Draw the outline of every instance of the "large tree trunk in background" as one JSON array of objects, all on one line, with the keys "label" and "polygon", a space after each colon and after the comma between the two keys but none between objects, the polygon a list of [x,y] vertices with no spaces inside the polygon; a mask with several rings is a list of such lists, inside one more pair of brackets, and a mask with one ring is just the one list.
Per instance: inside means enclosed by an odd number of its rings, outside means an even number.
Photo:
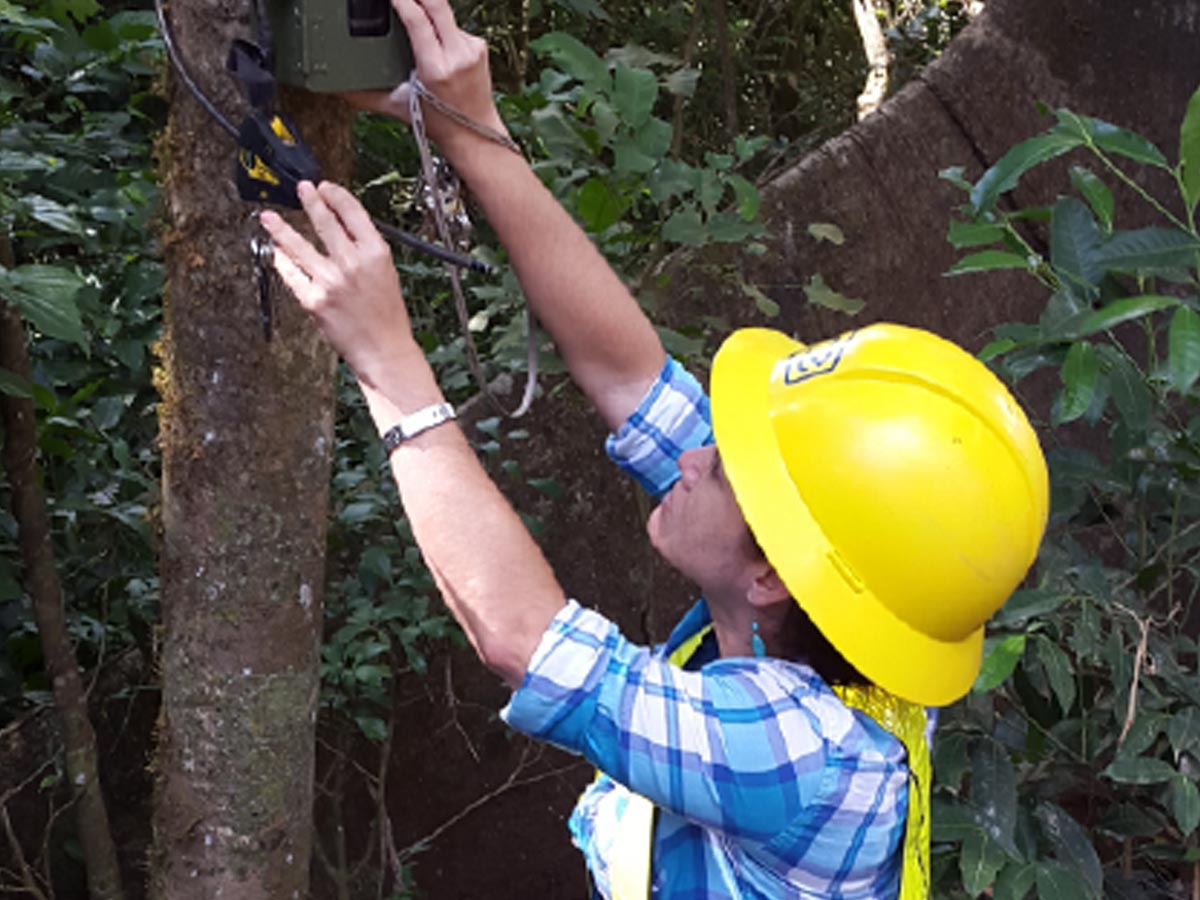
[{"label": "large tree trunk in background", "polygon": [[[964,195],[937,178],[938,169],[962,163],[974,177],[1012,145],[1046,128],[1034,102],[1062,105],[1140,130],[1173,156],[1186,101],[1200,79],[1200,0],[991,0],[980,16],[926,72],[869,117],[764,187],[764,215],[773,235],[770,251],[758,260],[719,250],[685,254],[664,268],[673,279],[656,300],[668,319],[693,325],[711,314],[733,327],[765,323],[813,340],[874,320],[889,319],[931,328],[978,349],[998,322],[1036,319],[1045,297],[1031,280],[1001,275],[947,279],[941,275],[957,257],[945,240],[948,221]],[[632,638],[661,640],[692,593],[681,580],[670,578],[645,541],[638,492],[609,464],[599,446],[603,428],[575,393],[548,385],[544,396],[520,425],[530,439],[505,443],[525,473],[555,477],[563,492],[556,502],[514,492],[521,509],[541,517],[546,528],[541,544],[568,594],[614,618]],[[512,819],[524,823],[510,831],[497,827],[507,809],[493,807],[449,832],[417,859],[416,879],[433,896],[507,898],[579,895],[578,860],[563,822],[577,793],[553,779],[511,793]],[[434,823],[462,806],[453,775],[470,770],[473,778],[502,777],[513,761],[501,760],[487,771],[448,740],[432,754],[438,763],[422,779],[442,778],[427,796],[443,803]],[[802,287],[818,271],[833,286],[868,303],[856,318],[808,305]],[[423,835],[410,793],[398,789],[390,807],[400,843]],[[1017,198],[1050,198],[1068,182],[1059,174],[1032,172]],[[737,284],[739,274],[781,303],[781,315],[767,321]],[[811,222],[836,222],[847,234],[844,247],[815,241],[805,231]],[[491,866],[463,866],[486,841]],[[436,721],[421,726],[438,737],[450,729]],[[504,691],[496,690],[486,702],[502,703]],[[551,890],[545,885],[556,873],[561,880]],[[737,267],[730,276],[720,267],[728,262]]]},{"label": "large tree trunk in background", "polygon": [[[50,522],[37,464],[37,428],[33,399],[4,393],[0,395],[3,424],[3,461],[11,498],[12,514],[18,526],[24,591],[30,596],[53,695],[55,710],[61,720],[66,770],[75,804],[78,833],[86,868],[89,894],[92,900],[119,900],[123,896],[119,866],[101,786],[96,737],[89,714],[86,692],[68,631],[62,588],[55,563]],[[0,298],[0,366],[30,384],[32,379],[25,327],[18,310]],[[0,266],[13,267],[11,246],[7,236],[0,236]],[[6,817],[4,827],[16,853],[20,853]],[[23,874],[27,890],[34,884],[27,868]]]},{"label": "large tree trunk in background", "polygon": [[[958,255],[944,239],[953,210],[965,200],[963,193],[937,177],[939,169],[964,164],[973,179],[1012,145],[1046,129],[1050,122],[1037,112],[1037,102],[1066,107],[1138,130],[1174,158],[1178,145],[1178,128],[1190,95],[1200,81],[1200,0],[993,0],[942,56],[871,116],[814,152],[764,187],[762,215],[772,234],[768,252],[757,259],[717,248],[667,266],[674,277],[667,290],[672,319],[694,321],[703,313],[719,314],[732,325],[769,324],[813,341],[868,321],[890,320],[934,329],[977,350],[986,339],[989,329],[1002,321],[1035,319],[1044,298],[1033,280],[1014,274],[943,278]],[[1048,202],[1067,185],[1066,168],[1075,156],[1027,175],[1016,195],[1017,202]],[[841,293],[866,300],[865,310],[855,318],[807,304],[803,288],[816,273]],[[733,262],[741,275],[781,305],[780,317],[766,322],[740,290],[737,278],[715,280],[707,277],[704,262]],[[805,230],[813,222],[835,222],[847,235],[843,247],[815,240]]]},{"label": "large tree trunk in background", "polygon": [[[175,79],[168,127],[161,144],[167,218],[165,334],[160,375],[163,466],[162,541],[162,703],[157,750],[151,895],[159,900],[280,898],[307,896],[310,857],[314,726],[317,713],[329,470],[333,446],[334,358],[292,299],[275,286],[275,337],[265,342],[248,246],[253,232],[252,207],[238,199],[233,183],[234,146]],[[245,35],[248,23],[232,18],[248,5],[195,0],[172,6],[174,31],[198,81],[224,111],[246,108],[223,66],[231,37]],[[345,181],[349,174],[349,112],[334,98],[307,97],[293,115],[330,177]]]}]

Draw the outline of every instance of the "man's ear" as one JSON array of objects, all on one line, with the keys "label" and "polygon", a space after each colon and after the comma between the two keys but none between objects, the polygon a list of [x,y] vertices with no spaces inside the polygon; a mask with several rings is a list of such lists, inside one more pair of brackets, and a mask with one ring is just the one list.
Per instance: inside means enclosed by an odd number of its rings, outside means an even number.
[{"label": "man's ear", "polygon": [[748,599],[751,604],[758,607],[768,606],[790,599],[790,592],[773,567],[768,563],[764,563],[762,569],[755,575],[748,592]]}]

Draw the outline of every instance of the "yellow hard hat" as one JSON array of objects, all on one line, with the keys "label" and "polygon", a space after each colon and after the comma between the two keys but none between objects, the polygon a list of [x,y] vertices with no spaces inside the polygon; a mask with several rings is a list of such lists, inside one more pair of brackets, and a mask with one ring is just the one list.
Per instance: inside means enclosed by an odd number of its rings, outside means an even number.
[{"label": "yellow hard hat", "polygon": [[976,357],[927,331],[880,323],[809,347],[771,329],[744,329],[726,339],[713,362],[711,385],[714,436],[736,498],[757,541],[791,593],[824,635],[865,677],[902,698],[926,705],[944,705],[968,692],[980,668],[984,623],[1024,578],[1037,552],[1048,514],[1048,478],[1043,454],[1026,416],[1004,385]]}]

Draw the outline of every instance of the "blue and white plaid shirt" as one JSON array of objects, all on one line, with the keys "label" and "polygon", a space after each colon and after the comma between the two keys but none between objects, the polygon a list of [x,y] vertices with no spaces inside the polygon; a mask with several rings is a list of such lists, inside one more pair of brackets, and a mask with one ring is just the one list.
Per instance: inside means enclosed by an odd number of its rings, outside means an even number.
[{"label": "blue and white plaid shirt", "polygon": [[[719,658],[712,634],[684,669],[667,662],[670,652],[709,621],[707,608],[701,600],[677,627],[666,645],[652,650],[627,641],[610,621],[572,601],[554,618],[538,646],[525,679],[502,714],[512,727],[583,755],[603,773],[583,794],[569,823],[575,840],[584,854],[598,894],[609,897],[609,853],[627,801],[627,788],[652,800],[659,808],[652,855],[652,896],[674,900],[756,900],[770,898],[893,898],[897,895],[907,799],[907,773],[903,745],[864,714],[848,709],[809,667],[778,659]],[[640,407],[608,441],[607,452],[655,498],[664,494],[679,477],[677,459],[684,450],[712,442],[708,399],[697,381],[670,359]]]}]

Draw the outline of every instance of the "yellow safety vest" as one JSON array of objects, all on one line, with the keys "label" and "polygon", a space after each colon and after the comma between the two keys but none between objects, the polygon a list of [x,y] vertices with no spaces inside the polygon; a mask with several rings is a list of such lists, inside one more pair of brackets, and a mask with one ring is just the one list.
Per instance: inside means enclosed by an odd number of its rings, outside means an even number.
[{"label": "yellow safety vest", "polygon": [[[833,690],[846,706],[864,712],[885,730],[900,740],[906,748],[910,777],[899,900],[927,900],[929,892],[930,827],[929,816],[931,769],[929,747],[925,735],[927,721],[925,708],[901,699],[876,686],[837,686]],[[646,900],[649,896],[655,807],[650,800],[630,791],[618,834],[612,845],[609,869],[612,900]],[[699,647],[712,626],[708,625],[682,643],[669,657],[670,664],[683,667]]]}]

